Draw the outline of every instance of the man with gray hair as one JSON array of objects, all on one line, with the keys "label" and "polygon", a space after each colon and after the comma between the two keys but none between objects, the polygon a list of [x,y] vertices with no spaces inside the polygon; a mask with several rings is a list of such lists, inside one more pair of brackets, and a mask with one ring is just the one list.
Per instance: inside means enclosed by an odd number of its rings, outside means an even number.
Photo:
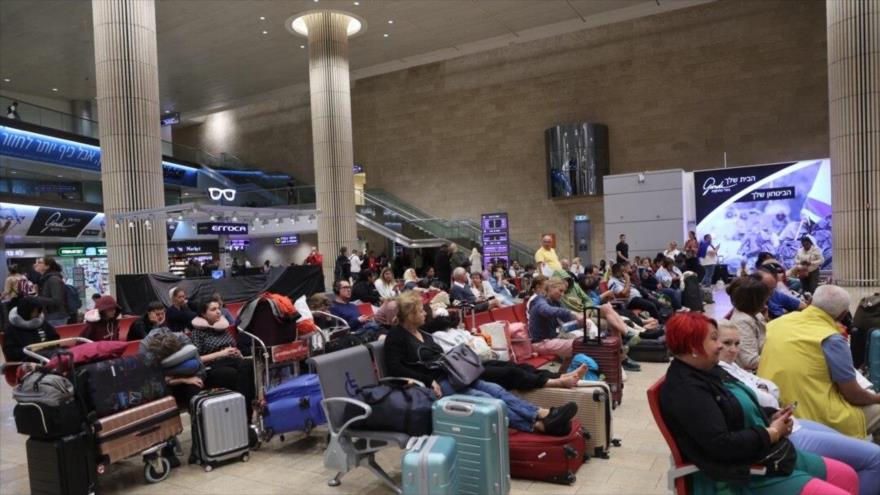
[{"label": "man with gray hair", "polygon": [[844,289],[833,285],[823,285],[816,289],[811,305],[801,311],[789,313],[770,322],[767,326],[766,339],[759,364],[758,375],[777,384],[780,390],[780,404],[798,403],[795,416],[821,423],[847,435],[862,439],[867,435],[880,433],[880,394],[864,388],[858,383],[849,346],[839,323],[848,313],[851,298]]}]

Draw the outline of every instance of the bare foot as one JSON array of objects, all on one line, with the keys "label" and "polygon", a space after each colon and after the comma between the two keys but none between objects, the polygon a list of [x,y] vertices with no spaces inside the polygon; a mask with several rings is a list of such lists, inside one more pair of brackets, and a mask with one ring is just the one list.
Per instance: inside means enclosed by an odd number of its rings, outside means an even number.
[{"label": "bare foot", "polygon": [[576,375],[567,375],[560,378],[561,386],[565,388],[573,388],[577,386],[579,379]]},{"label": "bare foot", "polygon": [[572,372],[576,375],[578,379],[583,379],[583,378],[586,374],[589,368],[585,365],[587,364],[582,364],[582,365]]}]

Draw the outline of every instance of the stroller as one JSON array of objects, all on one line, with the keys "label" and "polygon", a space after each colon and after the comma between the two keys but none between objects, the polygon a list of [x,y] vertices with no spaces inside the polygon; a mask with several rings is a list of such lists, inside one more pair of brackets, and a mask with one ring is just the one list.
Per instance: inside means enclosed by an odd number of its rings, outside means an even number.
[{"label": "stroller", "polygon": [[313,346],[323,348],[323,334],[316,332],[300,335],[296,323],[298,316],[295,312],[285,311],[274,295],[262,294],[246,304],[241,310],[238,332],[251,340],[256,395],[254,409],[258,416],[254,424],[259,442],[268,442],[277,434],[283,442],[285,433],[302,432],[308,435],[312,428],[326,422],[320,403],[321,397],[316,374],[302,374],[302,362],[310,357]]},{"label": "stroller", "polygon": [[[182,432],[182,427],[173,398],[167,395],[165,398],[105,418],[97,419],[86,407],[82,397],[78,400],[87,420],[87,431],[90,448],[98,461],[95,467],[97,474],[104,474],[107,465],[132,457],[141,455],[144,463],[144,478],[149,483],[157,483],[166,479],[171,471],[170,461],[161,455],[161,450],[167,446],[173,447],[179,454],[180,448],[175,436]],[[22,351],[45,368],[51,368],[54,362],[58,371],[64,368],[64,357],[68,356],[69,369],[65,374],[76,384],[77,374],[74,367],[87,361],[76,362],[80,356],[87,356],[88,361],[95,362],[125,356],[124,352],[129,346],[123,342],[110,353],[102,355],[102,344],[109,344],[105,342],[94,343],[88,339],[80,337],[73,337],[59,340],[28,345]],[[126,444],[123,448],[113,445],[112,457],[102,453],[102,449],[109,448],[102,430],[107,428],[106,421],[112,422],[116,436],[120,435]],[[154,425],[144,421],[143,414],[136,411],[143,408],[164,409],[167,419]],[[81,345],[80,351],[88,346],[93,347],[89,352],[73,354],[69,352],[56,353],[56,359],[50,359],[50,349],[58,347],[71,347]],[[74,387],[75,394],[80,395],[81,391]]]}]

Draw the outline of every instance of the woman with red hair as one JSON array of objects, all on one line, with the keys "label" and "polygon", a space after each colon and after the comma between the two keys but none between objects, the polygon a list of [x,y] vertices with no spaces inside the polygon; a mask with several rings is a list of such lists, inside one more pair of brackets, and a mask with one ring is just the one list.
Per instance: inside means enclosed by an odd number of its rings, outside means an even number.
[{"label": "woman with red hair", "polygon": [[[760,406],[753,391],[718,366],[722,346],[715,321],[698,312],[677,313],[666,323],[666,342],[674,358],[668,369],[665,382],[660,392],[661,413],[683,456],[701,470],[689,479],[693,494],[731,493],[811,495],[815,494],[854,495],[859,492],[859,481],[854,469],[841,462],[797,450],[787,438],[792,429],[792,406],[777,411],[771,416]],[[769,468],[765,476],[752,476],[748,470],[755,463]]]}]

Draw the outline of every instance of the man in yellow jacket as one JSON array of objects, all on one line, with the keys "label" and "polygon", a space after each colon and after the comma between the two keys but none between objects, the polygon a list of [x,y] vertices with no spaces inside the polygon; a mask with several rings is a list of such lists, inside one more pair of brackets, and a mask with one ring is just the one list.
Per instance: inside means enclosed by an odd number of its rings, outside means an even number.
[{"label": "man in yellow jacket", "polygon": [[802,311],[789,313],[770,322],[767,326],[766,338],[758,369],[758,375],[774,382],[780,388],[780,404],[788,404],[797,401],[796,416],[822,423],[847,435],[862,439],[880,431],[880,395],[862,388],[857,381],[849,346],[836,323],[848,313],[850,297],[844,289],[831,285],[823,285],[816,290],[811,305]]}]

